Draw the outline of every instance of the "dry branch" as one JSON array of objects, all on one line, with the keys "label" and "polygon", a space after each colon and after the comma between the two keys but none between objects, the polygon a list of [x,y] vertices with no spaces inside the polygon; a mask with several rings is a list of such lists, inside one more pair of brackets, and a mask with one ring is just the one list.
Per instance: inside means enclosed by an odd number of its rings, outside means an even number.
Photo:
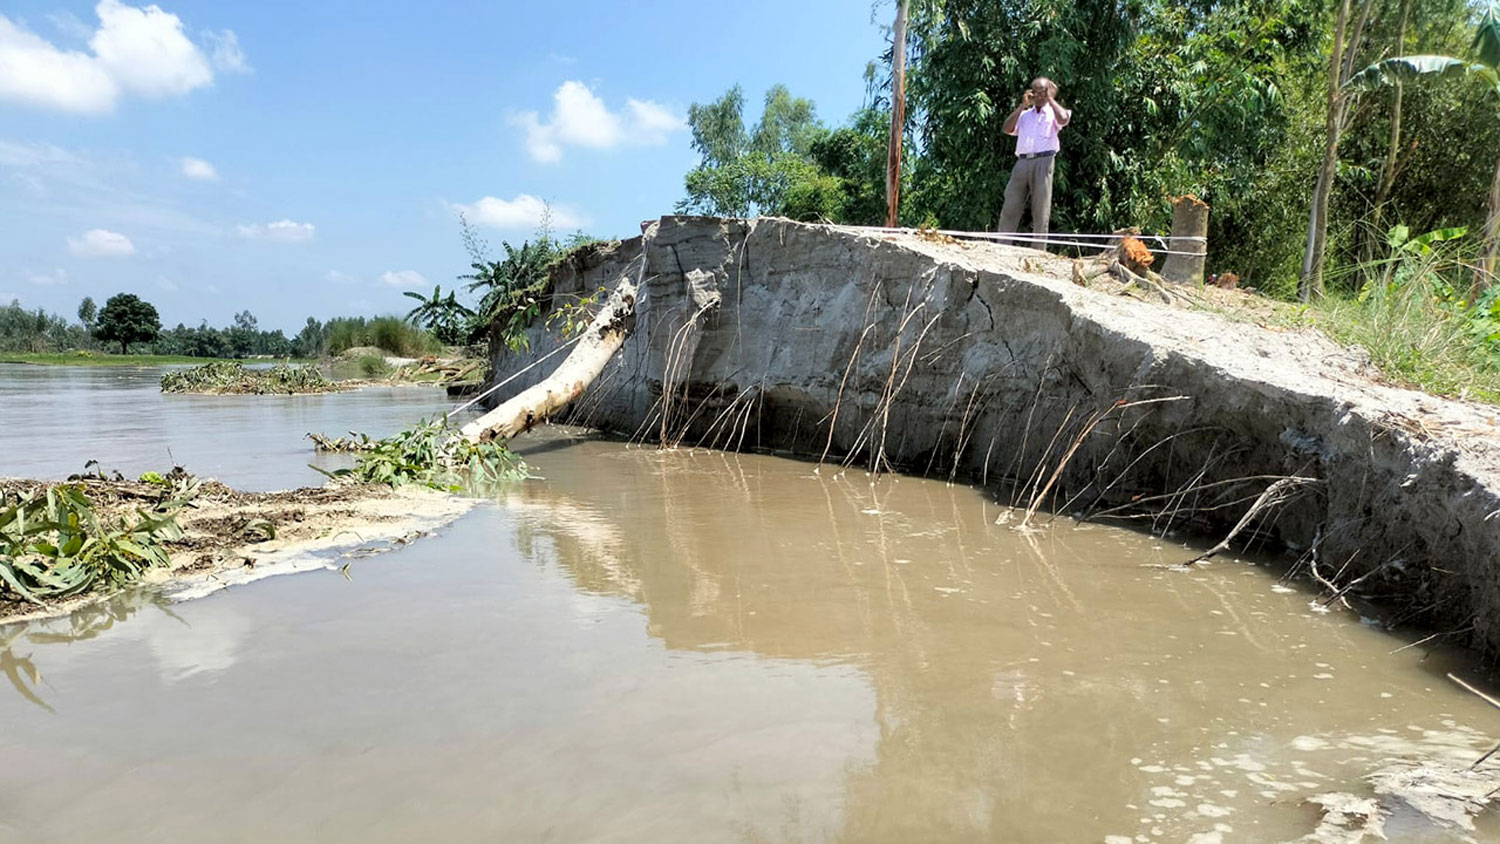
[{"label": "dry branch", "polygon": [[1302,485],[1319,482],[1317,478],[1290,476],[1275,480],[1260,494],[1252,505],[1223,540],[1202,554],[1189,561],[1184,565],[1192,565],[1207,561],[1228,548],[1233,540],[1249,525],[1260,512],[1283,503],[1293,495],[1293,490]]},{"label": "dry branch", "polygon": [[1064,470],[1068,463],[1090,433],[1112,413],[1139,406],[1168,402],[1187,400],[1188,396],[1175,396],[1169,397],[1131,401],[1122,399],[1095,413],[1086,423],[1063,454],[1045,485],[1032,496],[1022,520],[1017,529],[1023,530],[1029,527],[1029,523],[1036,511]]}]

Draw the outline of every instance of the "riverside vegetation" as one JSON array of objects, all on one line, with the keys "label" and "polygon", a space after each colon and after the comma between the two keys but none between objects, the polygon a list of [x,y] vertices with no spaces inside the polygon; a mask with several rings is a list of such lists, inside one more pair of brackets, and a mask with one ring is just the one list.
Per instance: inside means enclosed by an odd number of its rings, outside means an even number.
[{"label": "riverside vegetation", "polygon": [[164,393],[251,394],[288,394],[330,392],[342,389],[341,385],[326,378],[315,367],[279,364],[266,369],[248,369],[239,361],[216,361],[195,367],[166,373],[161,377],[161,388]]},{"label": "riverside vegetation", "polygon": [[[0,604],[22,602],[43,606],[60,599],[123,588],[144,578],[151,569],[167,567],[176,552],[208,553],[275,539],[289,513],[296,527],[333,529],[331,521],[303,520],[296,507],[325,499],[347,509],[382,491],[411,486],[467,495],[489,495],[530,475],[524,462],[501,441],[475,443],[460,437],[453,425],[440,416],[386,438],[356,437],[354,466],[327,472],[331,482],[325,489],[260,494],[238,493],[214,482],[203,482],[178,468],[167,474],[149,472],[134,482],[96,470],[63,483],[14,480],[0,481]],[[178,518],[193,512],[195,537],[186,536]],[[211,494],[218,508],[199,513],[202,498]]]},{"label": "riverside vegetation", "polygon": [[[1193,193],[1211,204],[1209,273],[1236,276],[1267,298],[1305,303],[1287,318],[1367,349],[1391,379],[1436,392],[1495,400],[1500,357],[1500,296],[1492,283],[1500,226],[1500,121],[1496,119],[1495,67],[1500,66],[1500,24],[1487,3],[1464,0],[1239,0],[1179,3],[1143,0],[911,0],[906,46],[907,101],[899,212],[901,225],[970,230],[994,229],[1013,157],[1000,125],[1033,76],[1056,78],[1075,117],[1064,137],[1053,202],[1053,231],[1107,232],[1130,226],[1165,232],[1174,196]],[[838,125],[824,124],[812,102],[774,85],[752,124],[741,87],[688,110],[698,164],[686,175],[682,212],[883,225],[892,56],[889,50],[866,68],[864,107]],[[1432,256],[1403,246],[1428,232]]]}]

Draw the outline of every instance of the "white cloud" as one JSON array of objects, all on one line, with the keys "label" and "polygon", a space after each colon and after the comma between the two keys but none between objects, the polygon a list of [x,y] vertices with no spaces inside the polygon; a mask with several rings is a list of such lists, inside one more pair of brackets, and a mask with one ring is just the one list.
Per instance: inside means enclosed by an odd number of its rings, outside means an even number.
[{"label": "white cloud", "polygon": [[666,143],[670,134],[687,128],[685,121],[665,107],[655,102],[627,99],[627,108],[636,137],[636,143],[652,145],[658,145]]},{"label": "white cloud", "polygon": [[228,29],[219,32],[205,31],[202,36],[207,45],[212,47],[211,60],[214,67],[221,71],[231,73],[250,73],[252,70],[239,44],[235,33]]},{"label": "white cloud", "polygon": [[22,29],[0,14],[0,99],[31,105],[83,113],[103,113],[112,109],[119,92],[116,83],[92,56],[81,52],[60,50],[38,36]]},{"label": "white cloud", "polygon": [[670,134],[686,128],[685,121],[665,107],[650,101],[628,99],[623,112],[614,112],[584,83],[570,80],[563,83],[554,93],[553,112],[545,122],[537,111],[526,111],[514,116],[510,122],[523,130],[527,150],[534,160],[545,163],[561,160],[565,146],[572,146],[596,149],[607,149],[622,145],[656,145],[665,143]]},{"label": "white cloud", "polygon": [[473,203],[449,205],[453,210],[462,214],[473,224],[499,229],[515,230],[540,228],[545,213],[550,212],[550,227],[554,230],[577,229],[587,224],[586,218],[566,206],[550,205],[537,197],[527,194],[519,194],[511,201],[487,195]]},{"label": "white cloud", "polygon": [[419,273],[413,270],[402,270],[400,271],[387,271],[381,275],[380,280],[388,285],[411,288],[412,287],[425,287],[429,282]]},{"label": "white cloud", "polygon": [[262,224],[241,224],[236,227],[239,236],[248,239],[259,239],[283,242],[304,242],[312,239],[315,234],[315,224],[294,222],[288,219]]},{"label": "white cloud", "polygon": [[83,257],[111,257],[132,255],[136,252],[136,248],[129,238],[122,234],[102,229],[91,229],[78,238],[67,237],[68,249],[73,255]]},{"label": "white cloud", "polygon": [[180,19],[155,5],[139,8],[128,6],[116,0],[102,0],[95,8],[102,24],[89,42],[99,65],[127,91],[149,97],[179,95],[211,83],[213,76],[208,61],[199,48],[184,35]]},{"label": "white cloud", "polygon": [[[213,67],[228,71],[249,69],[232,31],[206,34],[214,55],[212,63],[200,47],[186,36],[181,19],[155,5],[133,7],[116,0],[100,0],[95,9],[100,25],[87,36],[88,51],[61,48],[0,14],[0,100],[84,114],[100,114],[112,111],[121,97],[130,94],[151,99],[179,95],[213,83]],[[59,18],[53,22],[66,32],[75,28]]]},{"label": "white cloud", "polygon": [[67,272],[61,268],[57,268],[51,273],[29,272],[25,274],[25,280],[30,284],[38,286],[59,286],[67,283]]},{"label": "white cloud", "polygon": [[180,162],[181,174],[189,178],[202,181],[219,181],[219,176],[212,164],[204,160],[191,157],[183,157]]}]

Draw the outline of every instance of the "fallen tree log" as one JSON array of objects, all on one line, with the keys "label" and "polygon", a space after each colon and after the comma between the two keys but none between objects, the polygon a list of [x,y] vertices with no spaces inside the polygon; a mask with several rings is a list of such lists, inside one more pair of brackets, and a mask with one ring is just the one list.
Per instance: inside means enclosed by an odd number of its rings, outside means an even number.
[{"label": "fallen tree log", "polygon": [[509,439],[560,412],[580,396],[599,375],[633,329],[637,287],[628,277],[622,279],[589,325],[573,350],[548,378],[519,393],[461,429],[462,436],[475,442],[496,439]]}]

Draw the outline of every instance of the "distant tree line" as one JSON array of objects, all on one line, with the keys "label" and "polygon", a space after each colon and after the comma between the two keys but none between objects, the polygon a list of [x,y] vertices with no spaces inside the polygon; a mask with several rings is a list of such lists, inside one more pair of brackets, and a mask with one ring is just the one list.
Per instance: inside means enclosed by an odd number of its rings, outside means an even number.
[{"label": "distant tree line", "polygon": [[358,346],[374,346],[399,355],[416,356],[440,351],[442,346],[431,334],[396,317],[335,317],[323,322],[310,316],[300,331],[289,339],[282,330],[263,330],[249,309],[236,313],[230,325],[217,328],[203,322],[194,328],[182,323],[163,329],[156,308],[133,294],[124,293],[111,297],[101,309],[91,298],[85,298],[76,310],[77,322],[41,309],[26,310],[17,299],[0,309],[0,352],[25,352],[106,351],[213,358],[289,357],[313,358],[339,353]]}]

